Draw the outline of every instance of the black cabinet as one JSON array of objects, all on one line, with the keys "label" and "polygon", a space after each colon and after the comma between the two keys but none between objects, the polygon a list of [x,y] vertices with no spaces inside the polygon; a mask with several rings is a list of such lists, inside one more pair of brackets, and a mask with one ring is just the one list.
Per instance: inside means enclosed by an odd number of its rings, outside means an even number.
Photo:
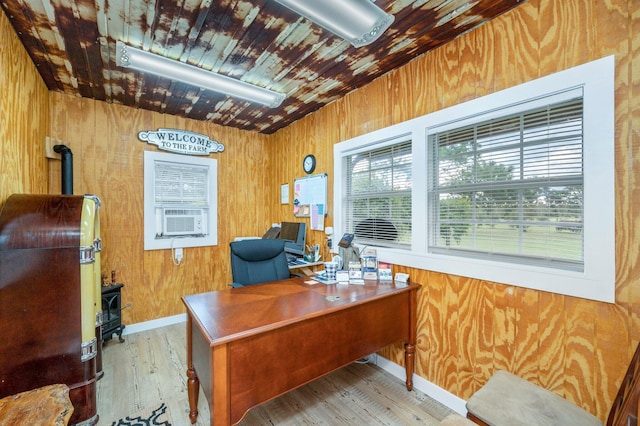
[{"label": "black cabinet", "polygon": [[117,334],[120,342],[124,342],[122,335],[125,326],[122,322],[122,299],[121,290],[124,284],[119,283],[102,287],[102,313],[103,317],[102,330],[102,336],[103,342],[106,342],[112,338],[114,334]]}]

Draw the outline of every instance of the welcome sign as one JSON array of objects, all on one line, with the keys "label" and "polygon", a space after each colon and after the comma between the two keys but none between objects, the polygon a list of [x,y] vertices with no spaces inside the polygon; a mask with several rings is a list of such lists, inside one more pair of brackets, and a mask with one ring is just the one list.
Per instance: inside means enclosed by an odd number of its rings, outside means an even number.
[{"label": "welcome sign", "polygon": [[220,143],[209,138],[208,136],[197,133],[175,129],[159,129],[156,131],[140,131],[137,136],[140,140],[157,146],[163,150],[181,154],[196,155],[208,155],[212,152],[220,152],[224,151],[224,146]]}]

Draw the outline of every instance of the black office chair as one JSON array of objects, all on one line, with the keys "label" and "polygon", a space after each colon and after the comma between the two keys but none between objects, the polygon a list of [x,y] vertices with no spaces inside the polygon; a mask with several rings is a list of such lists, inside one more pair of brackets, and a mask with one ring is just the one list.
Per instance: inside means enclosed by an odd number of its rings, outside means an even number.
[{"label": "black office chair", "polygon": [[231,252],[232,286],[238,287],[289,278],[290,274],[288,266],[287,259],[284,249],[285,241],[278,239],[251,239],[249,240],[234,241],[230,243]]}]

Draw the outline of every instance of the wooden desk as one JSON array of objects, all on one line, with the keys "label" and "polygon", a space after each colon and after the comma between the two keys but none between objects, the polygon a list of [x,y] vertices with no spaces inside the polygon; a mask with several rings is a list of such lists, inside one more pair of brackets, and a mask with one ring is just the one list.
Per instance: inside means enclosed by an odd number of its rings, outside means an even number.
[{"label": "wooden desk", "polygon": [[415,284],[397,289],[393,283],[368,282],[364,285],[306,285],[301,277],[286,280],[182,297],[187,309],[187,372],[191,422],[196,423],[199,386],[201,384],[209,404],[211,425],[229,425],[238,423],[250,409],[344,366],[383,347],[401,340],[405,342],[406,385],[408,390],[412,390],[416,336],[416,293],[420,286]]}]

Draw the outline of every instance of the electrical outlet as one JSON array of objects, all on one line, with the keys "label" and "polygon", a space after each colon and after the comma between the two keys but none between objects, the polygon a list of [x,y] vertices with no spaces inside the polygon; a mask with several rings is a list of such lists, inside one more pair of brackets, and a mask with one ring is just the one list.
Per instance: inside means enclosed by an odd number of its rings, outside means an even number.
[{"label": "electrical outlet", "polygon": [[175,251],[175,260],[179,263],[180,263],[183,257],[183,248],[176,248]]}]

